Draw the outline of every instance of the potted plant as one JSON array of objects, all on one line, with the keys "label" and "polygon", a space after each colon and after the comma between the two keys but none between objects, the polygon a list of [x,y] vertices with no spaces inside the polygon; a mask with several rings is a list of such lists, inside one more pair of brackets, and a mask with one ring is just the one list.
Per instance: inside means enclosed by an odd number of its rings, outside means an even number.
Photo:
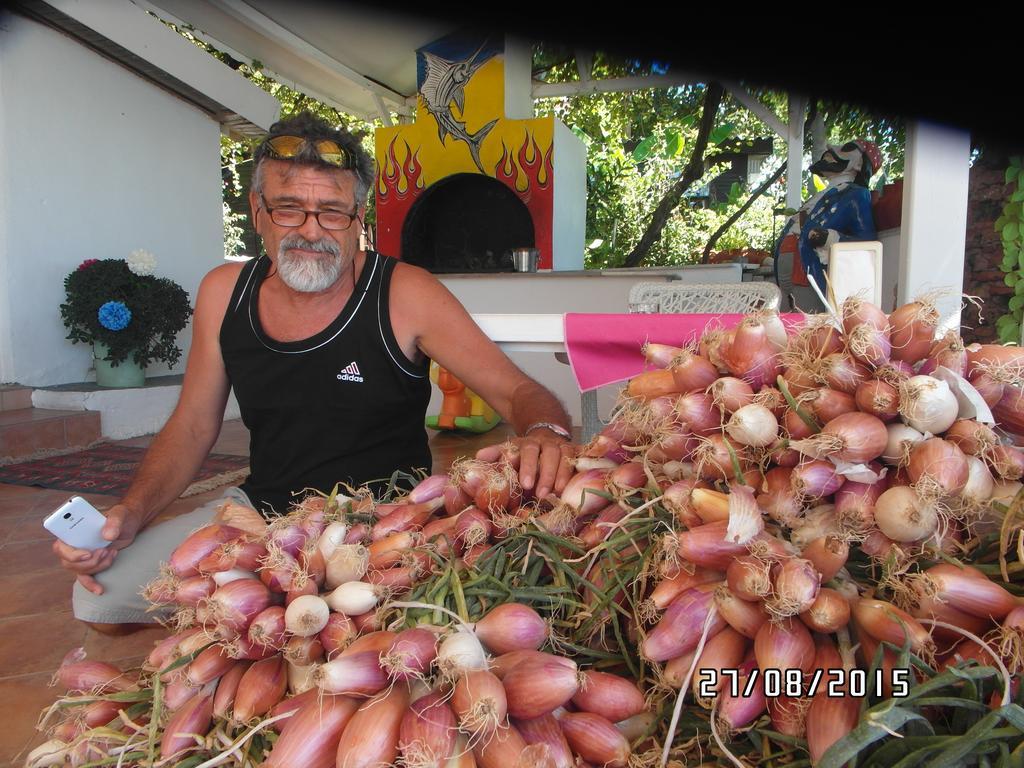
[{"label": "potted plant", "polygon": [[65,278],[66,302],[60,305],[61,318],[69,332],[67,338],[74,343],[89,343],[93,345],[98,384],[102,386],[135,387],[144,383],[146,365],[153,360],[162,360],[172,367],[180,359],[181,349],[175,344],[176,334],[183,329],[192,313],[188,293],[172,280],[154,276],[156,258],[145,250],[136,250],[126,259],[87,259]]}]

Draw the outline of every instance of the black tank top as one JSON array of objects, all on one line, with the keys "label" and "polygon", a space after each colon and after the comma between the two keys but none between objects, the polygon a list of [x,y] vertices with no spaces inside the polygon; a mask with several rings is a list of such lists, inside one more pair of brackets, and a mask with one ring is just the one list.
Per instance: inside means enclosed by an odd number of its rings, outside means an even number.
[{"label": "black tank top", "polygon": [[389,288],[395,260],[369,251],[352,295],[336,319],[319,334],[297,342],[278,342],[264,334],[258,312],[259,288],[271,267],[266,255],[248,263],[240,274],[221,327],[220,342],[227,373],[240,406],[242,420],[250,431],[250,474],[241,487],[263,514],[282,513],[295,498],[291,494],[310,487],[327,493],[339,481],[356,486],[388,479],[395,470],[430,469],[431,461],[423,420],[430,395],[429,360],[419,364],[408,361],[394,337],[389,315]]}]

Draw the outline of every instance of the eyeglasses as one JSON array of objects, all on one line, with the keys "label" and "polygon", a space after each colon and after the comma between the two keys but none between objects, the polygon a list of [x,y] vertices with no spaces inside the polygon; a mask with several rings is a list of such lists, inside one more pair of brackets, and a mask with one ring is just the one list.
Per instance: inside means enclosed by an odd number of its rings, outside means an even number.
[{"label": "eyeglasses", "polygon": [[354,220],[358,219],[357,211],[346,213],[338,211],[314,211],[292,208],[271,208],[261,194],[262,207],[267,211],[273,223],[283,227],[296,228],[304,225],[309,215],[313,215],[323,230],[337,231],[348,230]]},{"label": "eyeglasses", "polygon": [[265,145],[269,154],[273,157],[283,159],[290,159],[299,155],[307,145],[312,146],[321,160],[326,163],[341,168],[352,168],[352,162],[349,153],[337,143],[331,140],[310,140],[300,137],[288,135],[281,135],[267,140]]}]

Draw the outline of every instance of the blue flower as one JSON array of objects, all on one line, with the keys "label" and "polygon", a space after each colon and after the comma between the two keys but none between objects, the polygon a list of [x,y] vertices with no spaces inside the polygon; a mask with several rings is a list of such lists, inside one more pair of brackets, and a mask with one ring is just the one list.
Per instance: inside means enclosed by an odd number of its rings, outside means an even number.
[{"label": "blue flower", "polygon": [[108,301],[99,308],[98,315],[99,323],[105,328],[112,331],[119,331],[127,327],[131,320],[132,314],[123,302],[115,301]]}]

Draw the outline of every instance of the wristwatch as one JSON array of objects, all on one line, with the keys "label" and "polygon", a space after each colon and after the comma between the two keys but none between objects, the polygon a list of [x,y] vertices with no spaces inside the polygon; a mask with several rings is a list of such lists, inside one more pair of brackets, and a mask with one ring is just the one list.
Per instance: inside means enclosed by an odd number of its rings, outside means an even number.
[{"label": "wristwatch", "polygon": [[550,431],[568,441],[572,442],[572,435],[567,429],[557,424],[549,422],[537,422],[532,424],[523,432],[523,436],[527,435],[532,431],[536,429],[544,428]]}]

